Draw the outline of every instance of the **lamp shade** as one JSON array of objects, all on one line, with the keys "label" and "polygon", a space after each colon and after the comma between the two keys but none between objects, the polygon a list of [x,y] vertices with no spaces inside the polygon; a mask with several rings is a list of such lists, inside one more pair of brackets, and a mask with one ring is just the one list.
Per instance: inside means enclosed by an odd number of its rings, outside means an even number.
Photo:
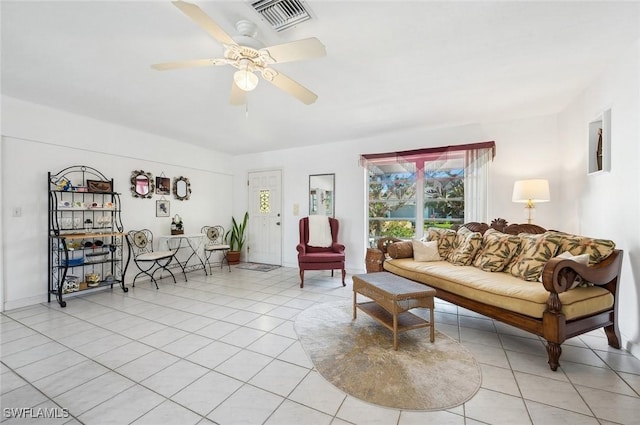
[{"label": "lamp shade", "polygon": [[533,179],[531,180],[520,180],[515,182],[513,190],[512,201],[515,202],[529,203],[536,202],[546,202],[550,201],[550,194],[548,180],[544,179]]},{"label": "lamp shade", "polygon": [[246,69],[242,69],[234,72],[234,81],[237,86],[241,89],[245,91],[250,91],[256,88],[259,79],[257,75],[250,71]]}]

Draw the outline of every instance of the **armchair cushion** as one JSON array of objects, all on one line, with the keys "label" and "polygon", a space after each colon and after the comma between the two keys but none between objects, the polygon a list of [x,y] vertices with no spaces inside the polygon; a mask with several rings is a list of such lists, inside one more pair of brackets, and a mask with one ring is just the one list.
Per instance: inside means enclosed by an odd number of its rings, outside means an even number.
[{"label": "armchair cushion", "polygon": [[325,252],[318,252],[299,256],[299,262],[304,263],[322,263],[341,262],[345,260],[345,256],[344,253],[338,253],[331,251]]}]

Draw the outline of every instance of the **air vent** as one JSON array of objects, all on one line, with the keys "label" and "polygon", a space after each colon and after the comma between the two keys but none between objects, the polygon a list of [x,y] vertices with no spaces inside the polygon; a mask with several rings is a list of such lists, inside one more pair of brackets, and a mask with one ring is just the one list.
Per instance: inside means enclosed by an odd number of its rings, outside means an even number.
[{"label": "air vent", "polygon": [[301,0],[261,0],[251,3],[252,7],[271,25],[274,30],[281,31],[291,27],[301,22],[311,19],[311,16],[308,10]]}]

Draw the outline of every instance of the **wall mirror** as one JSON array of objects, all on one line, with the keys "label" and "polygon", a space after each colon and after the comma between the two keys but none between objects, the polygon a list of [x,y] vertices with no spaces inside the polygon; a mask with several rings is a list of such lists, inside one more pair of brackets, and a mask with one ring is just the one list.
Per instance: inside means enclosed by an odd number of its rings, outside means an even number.
[{"label": "wall mirror", "polygon": [[131,192],[134,197],[145,198],[151,198],[153,194],[154,190],[154,185],[153,178],[151,174],[142,170],[134,170],[131,175]]},{"label": "wall mirror", "polygon": [[334,217],[335,209],[334,205],[335,193],[335,174],[318,174],[318,175],[309,175],[309,215],[322,215]]},{"label": "wall mirror", "polygon": [[191,193],[191,189],[189,179],[185,177],[181,176],[173,178],[173,190],[174,198],[178,200],[188,200]]}]

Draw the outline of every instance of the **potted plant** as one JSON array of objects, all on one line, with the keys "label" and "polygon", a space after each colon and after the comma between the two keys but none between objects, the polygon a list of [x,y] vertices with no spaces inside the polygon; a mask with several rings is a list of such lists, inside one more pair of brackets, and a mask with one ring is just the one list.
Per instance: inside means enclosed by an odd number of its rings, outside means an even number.
[{"label": "potted plant", "polygon": [[245,212],[242,222],[238,223],[234,217],[232,217],[232,227],[226,233],[224,238],[225,242],[230,245],[230,249],[227,253],[227,259],[229,264],[239,264],[240,255],[247,237],[245,233],[249,217],[248,212]]}]

